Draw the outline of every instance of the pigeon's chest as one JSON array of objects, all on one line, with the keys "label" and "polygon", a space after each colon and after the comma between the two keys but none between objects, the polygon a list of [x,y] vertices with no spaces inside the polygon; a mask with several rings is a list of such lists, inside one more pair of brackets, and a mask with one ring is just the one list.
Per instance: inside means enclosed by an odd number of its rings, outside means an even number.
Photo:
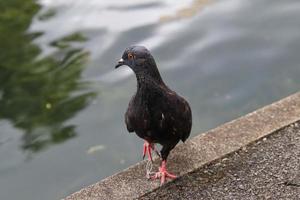
[{"label": "pigeon's chest", "polygon": [[148,128],[149,118],[149,110],[147,104],[138,97],[136,98],[134,98],[127,111],[128,115],[128,119],[131,123],[135,131],[140,130],[145,130]]}]

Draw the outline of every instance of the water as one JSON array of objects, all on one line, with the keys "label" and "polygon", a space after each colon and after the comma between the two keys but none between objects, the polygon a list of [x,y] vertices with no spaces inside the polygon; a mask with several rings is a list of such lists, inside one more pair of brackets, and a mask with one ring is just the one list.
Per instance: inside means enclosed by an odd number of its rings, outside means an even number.
[{"label": "water", "polygon": [[173,89],[188,99],[193,111],[194,122],[192,136],[238,117],[299,90],[300,86],[300,33],[300,3],[296,0],[277,1],[271,0],[210,0],[180,1],[163,0],[134,1],[56,0],[30,1],[16,0],[0,2],[1,11],[0,16],[0,156],[0,199],[10,200],[21,199],[29,200],[38,199],[48,200],[59,199],[85,186],[100,180],[139,161],[141,157],[142,141],[133,134],[128,134],[125,127],[123,116],[130,98],[136,87],[136,81],[131,71],[126,66],[114,71],[114,65],[126,47],[132,44],[144,44],[153,52],[164,80]]}]

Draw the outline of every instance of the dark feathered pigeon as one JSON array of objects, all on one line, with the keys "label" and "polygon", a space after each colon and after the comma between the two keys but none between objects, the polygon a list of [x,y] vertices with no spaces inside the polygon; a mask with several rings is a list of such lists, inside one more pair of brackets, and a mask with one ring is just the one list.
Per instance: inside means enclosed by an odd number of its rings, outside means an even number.
[{"label": "dark feathered pigeon", "polygon": [[137,91],[130,101],[125,116],[125,122],[129,132],[134,132],[141,138],[145,140],[143,153],[143,157],[147,154],[150,160],[152,161],[151,151],[156,150],[154,144],[158,143],[162,145],[162,148],[160,152],[162,160],[160,170],[151,178],[161,178],[161,184],[165,182],[166,177],[172,178],[176,178],[176,176],[166,171],[166,161],[170,152],[180,140],[184,141],[189,137],[192,124],[192,116],[190,107],[187,101],[166,86],[161,77],[153,57],[145,47],[141,46],[131,46],[125,50],[122,57],[116,66],[116,68],[122,65],[128,65],[134,72],[137,79]]}]

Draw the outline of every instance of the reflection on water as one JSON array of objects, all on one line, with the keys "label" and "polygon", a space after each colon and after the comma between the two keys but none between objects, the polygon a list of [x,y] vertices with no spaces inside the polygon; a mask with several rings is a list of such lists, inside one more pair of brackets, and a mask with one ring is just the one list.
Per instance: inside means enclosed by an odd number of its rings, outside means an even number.
[{"label": "reflection on water", "polygon": [[125,47],[134,44],[143,44],[149,48],[156,59],[164,81],[173,89],[188,99],[193,111],[193,123],[192,136],[265,105],[299,90],[300,86],[299,72],[300,30],[300,5],[298,1],[247,0],[184,0],[180,1],[168,0],[133,0],[129,1],[109,0],[42,0],[38,1],[30,0],[15,0],[0,2],[0,188],[0,199],[10,200],[21,199],[29,200],[38,199],[48,200],[59,199],[141,160],[142,141],[133,134],[128,134],[125,127],[123,115],[130,99],[136,88],[136,81],[130,69],[125,67],[114,71],[114,65],[121,55]]},{"label": "reflection on water", "polygon": [[195,0],[187,7],[182,8],[178,10],[177,10],[175,14],[171,15],[164,15],[160,17],[160,21],[163,22],[168,22],[174,20],[182,19],[185,18],[189,18],[197,14],[198,13],[207,6],[207,4],[211,3],[214,0]]},{"label": "reflection on water", "polygon": [[11,121],[15,128],[24,130],[22,138],[22,148],[34,152],[36,152],[52,144],[59,143],[76,136],[75,125],[64,123],[69,119],[86,106],[91,98],[96,94],[92,92],[86,92],[83,90],[87,87],[87,83],[80,82],[80,77],[89,54],[80,48],[73,48],[71,43],[84,41],[86,39],[79,33],[73,34],[54,41],[52,45],[56,47],[57,51],[52,55],[41,58],[38,57],[41,51],[33,42],[37,38],[44,33],[26,33],[34,15],[37,13],[40,7],[33,1],[25,1],[19,0],[10,5],[10,3],[4,4],[5,12],[2,11],[0,25],[1,29],[0,36],[1,45],[0,86],[0,120],[3,119]]}]

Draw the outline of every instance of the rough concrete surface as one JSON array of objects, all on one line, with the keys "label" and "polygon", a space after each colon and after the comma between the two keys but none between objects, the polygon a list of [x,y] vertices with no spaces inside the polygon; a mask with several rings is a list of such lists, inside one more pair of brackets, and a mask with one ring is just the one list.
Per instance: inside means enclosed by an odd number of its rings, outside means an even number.
[{"label": "rough concrete surface", "polygon": [[[189,140],[184,144],[178,145],[171,153],[168,159],[168,170],[174,173],[180,177],[192,172],[205,165],[240,149],[249,144],[275,132],[280,129],[299,120],[300,120],[300,92],[286,98],[239,118],[193,138]],[[68,200],[90,200],[135,199],[159,188],[159,181],[148,181],[145,177],[145,168],[146,162],[144,161],[128,168],[121,172],[92,185],[88,186],[77,192],[65,198]],[[158,167],[159,160],[156,158],[154,169]]]},{"label": "rough concrete surface", "polygon": [[300,200],[300,123],[295,123],[255,143],[245,147],[240,150],[221,159],[198,169],[196,171],[181,177],[175,181],[166,185],[160,189],[147,194],[139,199],[145,200],[150,199],[214,199],[227,200],[241,199],[245,200],[268,199],[272,199]]}]

